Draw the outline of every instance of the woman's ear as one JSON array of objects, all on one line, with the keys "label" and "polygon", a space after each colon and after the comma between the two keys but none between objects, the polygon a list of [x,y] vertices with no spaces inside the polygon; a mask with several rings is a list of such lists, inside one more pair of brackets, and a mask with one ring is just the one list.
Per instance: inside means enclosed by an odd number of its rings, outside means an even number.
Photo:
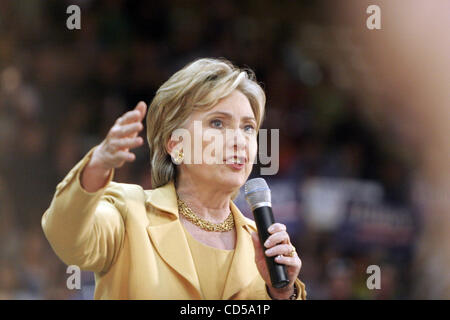
[{"label": "woman's ear", "polygon": [[166,144],[166,150],[169,155],[173,152],[175,145],[176,147],[177,142],[171,139],[170,138]]},{"label": "woman's ear", "polygon": [[183,142],[181,141],[183,140],[178,141],[171,139],[170,138],[166,144],[166,150],[169,155],[171,155],[176,147]]},{"label": "woman's ear", "polygon": [[191,134],[187,129],[183,128],[178,128],[174,130],[165,145],[166,151],[172,158],[183,158],[187,156],[189,160],[190,158],[189,152],[191,145]]}]

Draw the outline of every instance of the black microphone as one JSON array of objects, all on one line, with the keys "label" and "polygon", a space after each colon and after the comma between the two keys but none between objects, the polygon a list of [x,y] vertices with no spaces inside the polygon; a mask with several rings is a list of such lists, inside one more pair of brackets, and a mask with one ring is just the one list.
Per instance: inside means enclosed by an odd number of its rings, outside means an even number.
[{"label": "black microphone", "polygon": [[[268,228],[274,223],[275,223],[271,206],[271,195],[270,190],[266,182],[263,178],[253,178],[255,179],[248,180],[245,185],[245,197],[251,208],[258,231],[260,242],[264,247],[264,243],[270,235]],[[266,262],[270,275],[272,286],[276,288],[281,288],[286,286],[290,283],[287,275],[286,266],[275,262],[275,257],[269,257],[264,254]]]}]

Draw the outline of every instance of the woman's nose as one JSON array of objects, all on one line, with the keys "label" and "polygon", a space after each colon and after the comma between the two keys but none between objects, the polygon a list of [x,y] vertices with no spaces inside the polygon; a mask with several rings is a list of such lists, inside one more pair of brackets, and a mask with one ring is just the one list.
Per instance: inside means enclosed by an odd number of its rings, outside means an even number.
[{"label": "woman's nose", "polygon": [[245,150],[247,142],[245,136],[241,130],[240,129],[236,129],[234,130],[233,131],[233,136],[231,140],[232,146],[234,150]]}]

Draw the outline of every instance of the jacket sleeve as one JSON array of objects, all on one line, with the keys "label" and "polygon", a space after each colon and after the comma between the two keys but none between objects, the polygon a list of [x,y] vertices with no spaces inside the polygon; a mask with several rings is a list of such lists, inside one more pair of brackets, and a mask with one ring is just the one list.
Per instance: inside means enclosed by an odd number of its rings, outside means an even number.
[{"label": "jacket sleeve", "polygon": [[[297,278],[294,284],[296,286],[297,290],[297,299],[295,300],[306,300],[306,289],[304,283]],[[267,290],[267,289],[266,285],[264,289],[265,293],[265,300],[272,299],[269,294]]]},{"label": "jacket sleeve", "polygon": [[44,233],[54,251],[61,260],[68,265],[78,265],[80,269],[98,272],[106,272],[114,261],[123,242],[124,234],[124,223],[126,216],[126,208],[124,200],[122,187],[118,183],[112,182],[114,174],[114,169],[112,170],[105,186],[95,192],[88,192],[80,185],[80,174],[91,158],[95,146],[75,166],[57,186],[49,208],[44,213],[41,222]]},{"label": "jacket sleeve", "polygon": [[[238,296],[234,297],[234,299],[245,300],[272,300],[269,294],[265,283],[263,279],[258,275],[248,286],[239,292]],[[296,300],[306,300],[306,291],[304,283],[297,278],[294,284],[297,288],[298,295]]]}]

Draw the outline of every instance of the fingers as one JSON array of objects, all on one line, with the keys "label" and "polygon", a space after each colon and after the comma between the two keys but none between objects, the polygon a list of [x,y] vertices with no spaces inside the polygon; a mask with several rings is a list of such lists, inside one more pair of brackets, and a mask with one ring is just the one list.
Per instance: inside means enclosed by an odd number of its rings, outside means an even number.
[{"label": "fingers", "polygon": [[286,231],[282,230],[283,231],[278,231],[268,237],[264,244],[264,245],[266,248],[270,248],[280,243],[290,243],[290,239],[288,234]]},{"label": "fingers", "polygon": [[129,124],[127,123],[139,122],[141,119],[141,114],[139,110],[133,110],[124,114],[124,115],[117,119],[117,124],[122,125]]},{"label": "fingers", "polygon": [[134,110],[127,112],[117,119],[115,123],[108,133],[107,136],[96,150],[95,157],[95,162],[104,168],[119,168],[126,162],[133,162],[136,158],[135,154],[128,150],[134,148],[141,146],[144,142],[143,138],[138,136],[138,134],[144,127],[141,121],[145,116],[147,108],[146,104],[142,101],[137,104]]},{"label": "fingers", "polygon": [[279,223],[275,223],[271,225],[268,229],[269,233],[273,234],[274,233],[280,231],[286,231],[286,226],[283,224]]},{"label": "fingers", "polygon": [[141,101],[138,104],[132,111],[127,112],[119,118],[117,119],[116,124],[122,125],[135,122],[141,122],[144,117],[146,113],[146,108],[147,108],[145,103]]},{"label": "fingers", "polygon": [[131,162],[135,160],[135,154],[130,152],[124,151],[118,151],[115,155],[115,159],[116,161],[120,161]]},{"label": "fingers", "polygon": [[265,254],[270,257],[280,255],[284,255],[289,256],[293,250],[292,245],[290,244],[280,244],[282,245],[277,245],[265,251]]},{"label": "fingers", "polygon": [[138,147],[142,145],[143,141],[142,137],[135,137],[133,138],[111,139],[110,143],[109,143],[112,148],[116,150],[125,149],[130,149]]},{"label": "fingers", "polygon": [[295,267],[299,270],[301,269],[302,263],[298,255],[295,255],[292,257],[280,255],[276,257],[275,256],[275,261],[280,264],[283,264],[290,267]]},{"label": "fingers", "polygon": [[145,116],[147,108],[147,105],[144,103],[146,102],[140,101],[137,105],[135,109],[139,111],[141,115],[141,119],[143,119]]},{"label": "fingers", "polygon": [[115,125],[111,128],[110,133],[111,137],[117,138],[128,137],[135,138],[142,129],[144,128],[141,122],[144,117],[146,113],[147,107],[145,103],[141,101],[137,105],[134,110],[127,112],[116,121]]},{"label": "fingers", "polygon": [[301,263],[296,251],[292,257],[290,256],[292,252],[293,248],[290,239],[289,235],[286,230],[286,225],[279,223],[275,223],[270,226],[268,230],[271,234],[268,238],[264,244],[265,249],[265,255],[269,257],[274,257],[275,255],[275,260],[277,263],[284,264],[288,266],[298,267]]},{"label": "fingers", "polygon": [[143,127],[142,123],[138,122],[133,122],[135,123],[125,124],[126,125],[117,124],[112,127],[110,133],[111,136],[115,138],[120,138],[125,137],[136,134],[143,129]]},{"label": "fingers", "polygon": [[298,275],[300,271],[302,264],[301,260],[296,252],[291,256],[293,249],[289,236],[286,230],[286,226],[280,223],[275,223],[268,228],[268,232],[271,234],[263,245],[259,241],[257,233],[252,233],[252,238],[255,249],[255,260],[260,261],[267,257],[274,257],[275,262],[286,266],[290,281],[293,282]]}]

